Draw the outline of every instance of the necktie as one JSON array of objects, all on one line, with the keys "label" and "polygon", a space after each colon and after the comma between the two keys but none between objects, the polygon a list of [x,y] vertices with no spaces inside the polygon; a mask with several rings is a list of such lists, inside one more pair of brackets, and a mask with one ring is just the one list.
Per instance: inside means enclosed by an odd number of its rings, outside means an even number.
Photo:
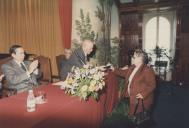
[{"label": "necktie", "polygon": [[[33,87],[34,83],[33,79],[31,78],[33,77],[29,75],[29,80],[28,78],[29,86],[30,84],[32,88]],[[23,64],[25,63],[20,63],[21,67],[24,71],[27,71],[27,69],[25,65]]]},{"label": "necktie", "polygon": [[25,71],[26,71],[26,68],[23,63],[19,63],[21,64],[21,68]]}]

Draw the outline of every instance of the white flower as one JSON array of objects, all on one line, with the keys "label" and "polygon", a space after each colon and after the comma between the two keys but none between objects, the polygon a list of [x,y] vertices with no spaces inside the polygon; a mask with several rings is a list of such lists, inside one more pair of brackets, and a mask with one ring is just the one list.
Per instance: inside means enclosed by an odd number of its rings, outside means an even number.
[{"label": "white flower", "polygon": [[75,87],[79,86],[77,82],[73,83],[73,86]]},{"label": "white flower", "polygon": [[103,77],[98,73],[96,74],[94,74],[94,79],[97,81],[101,79],[99,78]]},{"label": "white flower", "polygon": [[90,65],[87,64],[83,66],[83,68],[88,69]]},{"label": "white flower", "polygon": [[83,92],[87,91],[88,87],[89,86],[85,85],[81,87],[81,92]]},{"label": "white flower", "polygon": [[78,72],[76,75],[75,73],[75,78],[76,80],[80,79],[80,74]]},{"label": "white flower", "polygon": [[67,85],[67,81],[66,81],[62,82],[62,83],[60,87],[60,89],[65,89],[68,84]]},{"label": "white flower", "polygon": [[90,74],[95,74],[97,70],[98,69],[94,68],[90,70]]},{"label": "white flower", "polygon": [[74,91],[75,89],[73,86],[71,89],[71,94],[75,94],[77,92]]}]

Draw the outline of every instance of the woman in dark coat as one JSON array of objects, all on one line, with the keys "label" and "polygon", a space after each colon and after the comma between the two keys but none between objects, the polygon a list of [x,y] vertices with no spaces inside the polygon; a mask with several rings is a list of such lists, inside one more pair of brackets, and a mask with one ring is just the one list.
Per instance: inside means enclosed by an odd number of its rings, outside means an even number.
[{"label": "woman in dark coat", "polygon": [[115,69],[115,73],[120,76],[125,77],[125,88],[123,92],[123,96],[125,97],[129,97],[130,101],[130,108],[129,115],[132,115],[134,112],[136,101],[138,99],[140,99],[139,102],[139,106],[137,112],[141,112],[142,110],[142,104],[141,100],[142,98],[144,102],[144,105],[146,109],[150,109],[153,103],[154,91],[156,84],[155,74],[152,68],[151,68],[144,63],[147,56],[146,55],[141,49],[136,49],[132,58],[132,65],[127,68],[128,69],[123,70],[119,69]]}]

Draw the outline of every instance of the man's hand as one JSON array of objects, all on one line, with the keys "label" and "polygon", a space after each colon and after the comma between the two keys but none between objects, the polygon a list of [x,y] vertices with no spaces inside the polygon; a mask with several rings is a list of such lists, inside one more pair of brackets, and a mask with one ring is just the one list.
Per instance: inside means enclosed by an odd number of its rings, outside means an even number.
[{"label": "man's hand", "polygon": [[3,74],[1,75],[0,76],[0,80],[1,82],[4,76],[4,74]]},{"label": "man's hand", "polygon": [[110,69],[113,71],[116,69],[111,65]]},{"label": "man's hand", "polygon": [[143,97],[139,92],[136,96],[137,100],[138,98],[143,99]]},{"label": "man's hand", "polygon": [[123,67],[122,66],[121,70],[125,70],[128,69],[128,65],[127,65]]},{"label": "man's hand", "polygon": [[38,60],[36,60],[32,62],[31,63],[29,66],[29,72],[30,74],[33,73],[34,70],[37,69],[38,65]]},{"label": "man's hand", "polygon": [[64,85],[66,81],[60,81],[58,82],[52,83],[52,85],[56,85],[59,86]]},{"label": "man's hand", "polygon": [[105,70],[104,66],[99,66],[98,69],[102,71],[105,71],[106,69]]}]

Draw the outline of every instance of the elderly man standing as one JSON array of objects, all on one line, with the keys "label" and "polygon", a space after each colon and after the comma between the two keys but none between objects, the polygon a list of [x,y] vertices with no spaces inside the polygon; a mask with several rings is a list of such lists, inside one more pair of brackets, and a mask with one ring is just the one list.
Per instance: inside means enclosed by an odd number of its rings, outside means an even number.
[{"label": "elderly man standing", "polygon": [[65,80],[67,76],[68,72],[70,72],[70,71],[73,66],[78,67],[82,67],[87,64],[87,55],[89,55],[93,50],[94,43],[92,41],[88,40],[84,40],[82,43],[82,46],[80,48],[76,49],[68,60],[65,64],[65,65],[62,66],[61,71],[61,80]]},{"label": "elderly man standing", "polygon": [[36,78],[37,78],[38,74],[38,68],[37,70],[38,64],[38,60],[36,60],[30,63],[26,61],[24,61],[25,55],[23,47],[19,45],[13,45],[10,49],[9,51],[13,59],[2,65],[2,67],[1,67],[7,81],[9,88],[16,89],[17,91],[17,93],[25,91],[31,88],[30,86],[33,85],[38,85]]}]

